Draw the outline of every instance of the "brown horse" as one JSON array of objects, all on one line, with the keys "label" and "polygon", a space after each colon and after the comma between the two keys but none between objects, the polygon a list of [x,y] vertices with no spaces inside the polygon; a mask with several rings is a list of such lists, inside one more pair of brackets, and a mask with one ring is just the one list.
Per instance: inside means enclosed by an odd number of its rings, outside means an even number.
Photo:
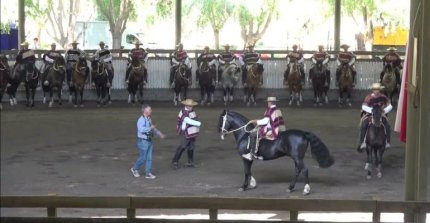
[{"label": "brown horse", "polygon": [[86,57],[80,57],[78,61],[74,66],[72,72],[72,79],[74,90],[74,97],[75,95],[74,102],[74,107],[78,107],[78,92],[80,97],[80,101],[79,103],[82,108],[83,106],[83,91],[88,78],[87,71],[87,62],[85,58]]},{"label": "brown horse", "polygon": [[392,63],[387,63],[384,68],[384,73],[383,78],[381,82],[384,87],[383,91],[386,96],[390,98],[391,103],[393,103],[393,97],[395,93],[396,93],[398,89],[397,90],[396,82],[397,82],[395,73],[396,71]]},{"label": "brown horse", "polygon": [[146,70],[145,64],[140,61],[138,57],[132,57],[130,74],[129,75],[128,90],[129,94],[128,99],[128,103],[132,103],[131,102],[135,103],[137,100],[137,90],[139,90],[140,100],[141,103],[143,103],[143,86],[145,85],[147,78],[147,72],[145,72],[145,68]]},{"label": "brown horse", "polygon": [[341,73],[339,79],[339,96],[338,100],[339,106],[343,106],[345,98],[344,97],[344,92],[347,96],[346,100],[346,104],[350,107],[351,107],[351,103],[350,98],[351,100],[351,94],[353,86],[353,82],[352,71],[348,63],[342,63],[340,69]]},{"label": "brown horse", "polygon": [[262,76],[263,71],[260,66],[256,63],[252,64],[247,66],[247,74],[245,92],[245,101],[248,107],[252,102],[255,106],[256,104],[256,94],[257,90],[260,85],[260,83]]},{"label": "brown horse", "polygon": [[182,102],[180,92],[181,94],[182,89],[184,90],[183,92],[184,100],[185,98],[186,100],[187,96],[188,87],[191,83],[190,77],[187,71],[187,67],[185,64],[181,63],[180,64],[176,66],[174,73],[174,80],[175,86],[173,90],[174,90],[174,96],[173,100],[175,107],[181,100]]},{"label": "brown horse", "polygon": [[2,108],[2,104],[1,104],[3,96],[9,81],[10,75],[10,68],[8,62],[8,60],[5,55],[0,55],[0,111]]},{"label": "brown horse", "polygon": [[302,88],[301,78],[300,69],[300,65],[296,62],[290,62],[288,66],[290,67],[287,81],[290,95],[290,99],[289,104],[291,106],[295,99],[298,107],[299,105],[300,107],[300,103],[302,100],[301,94]]}]

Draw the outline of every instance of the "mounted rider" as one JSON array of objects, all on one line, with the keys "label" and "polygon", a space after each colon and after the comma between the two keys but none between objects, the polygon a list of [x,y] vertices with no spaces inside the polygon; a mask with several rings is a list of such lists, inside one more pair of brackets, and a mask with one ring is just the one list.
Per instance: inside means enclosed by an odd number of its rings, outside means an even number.
[{"label": "mounted rider", "polygon": [[216,76],[216,57],[210,50],[208,46],[206,46],[204,47],[204,51],[197,59],[197,64],[198,68],[196,71],[196,81],[199,82],[200,74],[200,68],[202,64],[203,61],[206,61],[208,63],[209,67],[209,73],[211,77],[212,81],[212,84],[215,88]]},{"label": "mounted rider", "polygon": [[227,65],[232,64],[236,64],[236,55],[235,57],[234,53],[230,52],[230,46],[231,45],[228,44],[224,45],[224,52],[218,55],[218,64],[219,62],[218,71],[218,81],[222,80],[221,79],[222,74]]},{"label": "mounted rider", "polygon": [[298,50],[298,46],[299,45],[295,44],[291,47],[293,47],[293,51],[292,51],[286,56],[287,60],[287,69],[285,73],[284,74],[284,78],[286,82],[288,80],[288,76],[290,72],[291,66],[290,68],[290,63],[295,63],[296,61],[299,65],[300,69],[300,75],[302,83],[303,85],[305,82],[304,61],[303,52],[302,54],[301,50]]},{"label": "mounted rider", "polygon": [[105,48],[105,43],[102,41],[99,42],[100,49],[96,51],[94,55],[94,59],[100,63],[105,64],[108,72],[109,76],[113,76],[114,75],[114,71],[112,63],[112,56],[111,51]]},{"label": "mounted rider", "polygon": [[[245,159],[252,160],[254,156],[258,159],[262,159],[259,157],[257,157],[258,147],[259,143],[257,142],[261,139],[265,139],[268,140],[273,141],[279,138],[279,133],[286,130],[284,121],[281,110],[276,106],[276,102],[279,101],[276,97],[268,97],[266,101],[267,101],[267,106],[266,110],[264,114],[264,118],[257,120],[251,120],[248,122],[254,124],[258,127],[257,131],[251,133],[250,138],[249,148],[250,152],[246,154],[241,154]],[[258,135],[256,134],[258,130]]]},{"label": "mounted rider", "polygon": [[[76,41],[74,41],[70,44],[72,44],[72,49],[67,50],[65,54],[66,68],[66,76],[67,82],[70,86],[72,84],[72,80],[71,78],[73,69],[75,64],[78,62],[79,58],[85,58],[85,52],[76,47],[79,43]],[[88,77],[89,73],[89,68],[90,67],[86,66],[86,74]]]},{"label": "mounted rider", "polygon": [[36,58],[33,50],[28,48],[29,47],[29,43],[28,42],[24,42],[20,44],[21,48],[17,55],[15,64],[14,65],[13,70],[17,72],[21,72],[25,70],[25,66],[28,64],[32,64],[35,67]]},{"label": "mounted rider", "polygon": [[354,65],[355,63],[356,57],[352,52],[348,51],[349,45],[345,44],[344,44],[339,47],[344,50],[343,52],[339,52],[338,56],[337,61],[338,66],[336,72],[336,86],[338,86],[339,81],[341,73],[341,65],[344,64],[348,64],[352,74],[353,80],[353,85],[355,85],[356,81],[356,73],[357,73]]},{"label": "mounted rider", "polygon": [[185,74],[189,84],[193,83],[192,82],[191,77],[191,72],[192,66],[186,51],[183,50],[183,45],[184,44],[180,43],[177,45],[177,49],[171,56],[171,63],[170,76],[169,81],[171,88],[174,88],[174,74],[176,70],[176,69],[180,64],[184,64],[186,67],[186,74]]},{"label": "mounted rider", "polygon": [[141,49],[140,45],[144,45],[138,40],[134,43],[135,47],[136,48],[131,49],[129,53],[128,54],[128,67],[126,71],[126,75],[125,80],[128,85],[129,79],[129,75],[132,68],[132,63],[131,65],[132,59],[133,57],[137,57],[142,65],[144,66],[144,74],[145,79],[144,81],[146,85],[147,81],[147,77],[148,75],[146,65],[148,58],[148,52],[146,52],[142,47]]},{"label": "mounted rider", "polygon": [[391,147],[390,143],[391,133],[391,128],[386,115],[384,115],[388,113],[392,110],[392,106],[389,101],[389,100],[385,95],[380,92],[383,87],[382,87],[380,83],[374,83],[371,87],[372,93],[366,96],[362,105],[362,111],[363,113],[361,121],[359,144],[358,150],[360,151],[366,148],[366,144],[365,139],[366,133],[371,121],[372,108],[377,105],[383,109],[384,113],[382,117],[382,122],[385,128],[386,137],[387,141],[385,147],[387,150]]},{"label": "mounted rider", "polygon": [[[262,61],[260,57],[260,54],[254,51],[254,45],[247,45],[248,51],[245,52],[243,56],[239,58],[239,61],[242,67],[242,83],[245,88],[246,86],[247,72],[248,68],[254,64],[258,64],[258,69],[260,69],[262,73],[264,70]],[[263,82],[263,78],[261,75],[260,83],[262,86]]]},{"label": "mounted rider", "polygon": [[318,51],[314,53],[312,57],[311,56],[312,63],[312,67],[310,70],[309,75],[309,79],[312,80],[313,76],[314,73],[313,73],[317,63],[320,62],[322,63],[326,70],[326,86],[330,86],[330,71],[328,67],[328,63],[330,58],[330,55],[324,50],[324,46],[322,45],[318,45]]},{"label": "mounted rider", "polygon": [[381,84],[384,76],[384,70],[386,65],[391,63],[395,72],[396,82],[397,85],[400,85],[401,80],[400,75],[400,70],[404,69],[403,68],[401,63],[402,61],[399,55],[395,52],[397,49],[393,47],[391,47],[386,50],[390,51],[384,56],[382,60],[383,62],[383,69],[380,75]]},{"label": "mounted rider", "polygon": [[42,72],[43,73],[48,72],[52,65],[53,65],[56,58],[61,56],[61,54],[60,52],[56,50],[56,44],[54,43],[51,44],[51,49],[44,54],[43,56],[44,68]]}]

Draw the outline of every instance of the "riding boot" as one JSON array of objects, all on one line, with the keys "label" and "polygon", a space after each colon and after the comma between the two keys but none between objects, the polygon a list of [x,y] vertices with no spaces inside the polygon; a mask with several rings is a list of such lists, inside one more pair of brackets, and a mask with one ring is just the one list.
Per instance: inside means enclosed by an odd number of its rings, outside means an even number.
[{"label": "riding boot", "polygon": [[188,80],[188,84],[191,85],[192,85],[192,77],[191,70],[192,69],[188,68],[186,70],[186,76]]},{"label": "riding boot", "polygon": [[129,75],[131,70],[131,66],[129,66],[126,71],[125,81],[128,85],[129,79]]},{"label": "riding boot", "polygon": [[340,73],[340,69],[337,69],[336,72],[336,86],[339,86]]},{"label": "riding boot", "polygon": [[357,72],[354,70],[352,70],[353,82],[353,86],[357,85],[356,84],[356,78]]},{"label": "riding boot", "polygon": [[174,88],[174,84],[173,80],[174,74],[174,70],[175,69],[171,68],[170,73],[169,84],[171,88]]},{"label": "riding boot", "polygon": [[384,125],[386,134],[386,142],[387,140],[385,147],[387,149],[391,148],[391,143],[390,145],[391,137],[391,127],[387,119],[386,118],[382,118],[382,121]]},{"label": "riding boot", "polygon": [[303,86],[305,83],[305,77],[306,79],[304,69],[303,67],[300,68],[301,76],[301,81]]},{"label": "riding boot", "polygon": [[187,151],[188,159],[188,163],[184,165],[187,167],[192,167],[193,169],[194,165],[194,149],[189,148]]},{"label": "riding boot", "polygon": [[145,67],[144,69],[144,80],[145,84],[148,83],[148,71]]},{"label": "riding boot", "polygon": [[247,73],[246,66],[243,66],[242,71],[242,83],[245,87],[246,85]]},{"label": "riding boot", "polygon": [[326,79],[327,87],[330,87],[331,78],[330,75],[330,70],[326,70]]},{"label": "riding boot", "polygon": [[398,86],[401,84],[400,71],[397,69],[395,69],[396,83]]},{"label": "riding boot", "polygon": [[384,75],[384,71],[383,70],[380,74],[380,83],[382,84],[383,79]]},{"label": "riding boot", "polygon": [[199,70],[196,70],[196,83],[199,83],[200,74]]},{"label": "riding boot", "polygon": [[288,83],[289,69],[288,67],[287,69],[284,73],[284,81],[287,86]]},{"label": "riding boot", "polygon": [[364,118],[361,123],[359,141],[359,145],[357,149],[360,152],[364,149],[366,148],[366,144],[364,140],[366,135],[367,130],[369,123],[367,119],[368,118]]}]

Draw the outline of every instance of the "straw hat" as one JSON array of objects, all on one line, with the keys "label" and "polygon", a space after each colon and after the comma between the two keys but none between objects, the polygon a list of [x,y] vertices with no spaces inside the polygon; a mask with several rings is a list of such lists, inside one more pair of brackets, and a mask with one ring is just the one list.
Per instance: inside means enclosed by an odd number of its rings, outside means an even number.
[{"label": "straw hat", "polygon": [[254,45],[250,44],[245,48],[254,48]]},{"label": "straw hat", "polygon": [[293,44],[292,48],[298,48],[298,45],[297,44]]},{"label": "straw hat", "polygon": [[386,50],[391,51],[395,51],[398,50],[394,47],[390,47]]},{"label": "straw hat", "polygon": [[101,42],[100,40],[99,45],[105,45],[105,44],[102,40]]},{"label": "straw hat", "polygon": [[209,50],[209,46],[205,46],[204,49],[207,50],[205,49]]},{"label": "straw hat", "polygon": [[56,43],[52,43],[51,46],[56,46]]},{"label": "straw hat", "polygon": [[273,102],[280,101],[275,97],[268,97],[266,101],[269,102]]},{"label": "straw hat", "polygon": [[192,99],[187,99],[181,102],[181,103],[186,106],[195,106],[199,103],[196,102]]},{"label": "straw hat", "polygon": [[346,49],[350,47],[348,44],[343,44],[339,46],[341,47],[339,48],[346,48]]},{"label": "straw hat", "polygon": [[371,86],[371,90],[380,90],[384,88],[385,87],[380,85],[382,84],[378,83],[373,83]]},{"label": "straw hat", "polygon": [[231,46],[228,44],[222,45],[226,48],[229,48]]},{"label": "straw hat", "polygon": [[137,39],[134,43],[134,45],[144,45],[138,40]]},{"label": "straw hat", "polygon": [[318,48],[320,48],[324,49],[324,45],[318,45]]},{"label": "straw hat", "polygon": [[183,47],[183,44],[181,43],[179,43],[175,46],[178,47]]},{"label": "straw hat", "polygon": [[20,46],[29,46],[29,43],[25,41],[21,43]]},{"label": "straw hat", "polygon": [[79,41],[78,43],[75,39],[71,44],[79,44]]}]

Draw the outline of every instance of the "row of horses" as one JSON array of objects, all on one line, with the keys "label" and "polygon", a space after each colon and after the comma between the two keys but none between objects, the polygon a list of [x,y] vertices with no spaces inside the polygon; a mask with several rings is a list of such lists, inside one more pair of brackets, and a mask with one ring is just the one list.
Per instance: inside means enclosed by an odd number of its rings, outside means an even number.
[{"label": "row of horses", "polygon": [[[0,97],[2,97],[8,83],[11,85],[7,89],[11,104],[16,104],[16,91],[20,83],[24,83],[25,87],[28,106],[34,106],[34,95],[40,79],[44,95],[44,102],[46,101],[45,94],[50,94],[49,106],[54,104],[53,92],[57,90],[59,104],[61,104],[62,87],[65,79],[66,65],[63,57],[59,57],[55,60],[53,65],[42,75],[34,65],[28,64],[23,71],[17,72],[13,69],[9,68],[6,57],[2,56],[0,68],[1,76]],[[91,79],[94,84],[98,98],[97,103],[103,105],[110,101],[110,94],[113,77],[113,73],[107,71],[106,64],[91,60]],[[130,72],[127,89],[129,93],[128,102],[143,102],[143,90],[147,74],[145,64],[141,63],[138,58],[132,58]],[[85,58],[81,58],[72,69],[71,82],[67,83],[69,90],[69,102],[74,94],[74,106],[83,106],[83,91],[89,77],[86,70],[87,63]],[[327,67],[318,61],[309,72],[314,94],[314,103],[318,105],[328,102],[328,95],[329,85],[326,78]],[[238,83],[241,69],[236,63],[226,63],[223,67],[218,84],[223,90],[223,100],[225,104],[233,101],[234,90]],[[201,104],[213,104],[215,87],[213,80],[216,71],[210,67],[207,61],[203,61],[198,68],[199,72],[199,82],[201,98]],[[289,91],[289,105],[296,103],[299,107],[302,100],[303,84],[301,80],[300,65],[296,62],[291,62],[288,76],[284,81]],[[251,64],[244,69],[247,69],[246,87],[244,87],[244,101],[247,105],[256,104],[256,96],[263,74],[263,69],[257,64]],[[339,69],[341,74],[339,80],[338,88],[339,96],[338,101],[339,105],[346,104],[351,107],[351,95],[353,87],[352,71],[348,64],[342,64]],[[181,100],[181,92],[184,99],[187,99],[187,91],[191,81],[185,64],[179,64],[174,71],[174,90],[173,101],[176,106]],[[385,74],[382,82],[385,87],[384,91],[392,99],[396,91],[395,70],[391,64],[387,64],[384,69]]]},{"label": "row of horses", "polygon": [[[30,63],[22,65],[24,69],[19,69],[20,65],[17,64],[11,68],[6,57],[3,55],[0,56],[0,101],[2,101],[5,91],[9,96],[9,101],[12,106],[17,104],[16,93],[19,86],[23,83],[25,88],[26,96],[26,107],[33,107],[36,89],[40,84],[43,91],[43,103],[49,102],[49,107],[52,107],[54,103],[54,94],[56,91],[58,104],[62,105],[63,83],[67,83],[69,94],[69,102],[73,102],[75,107],[79,106],[83,107],[83,94],[86,83],[91,79],[97,94],[97,105],[104,105],[111,102],[111,89],[113,78],[113,72],[109,72],[106,64],[95,60],[91,60],[91,68],[89,72],[86,58],[82,57],[71,67],[70,80],[66,80],[67,72],[65,59],[62,56],[56,57],[52,65],[48,65],[42,74],[34,64]],[[145,68],[138,59],[132,59],[131,64],[131,69],[128,86],[129,96],[129,102],[143,101],[143,88],[146,72],[143,72]],[[139,100],[137,93],[138,89],[140,94]],[[46,99],[49,94],[49,100]]]}]

